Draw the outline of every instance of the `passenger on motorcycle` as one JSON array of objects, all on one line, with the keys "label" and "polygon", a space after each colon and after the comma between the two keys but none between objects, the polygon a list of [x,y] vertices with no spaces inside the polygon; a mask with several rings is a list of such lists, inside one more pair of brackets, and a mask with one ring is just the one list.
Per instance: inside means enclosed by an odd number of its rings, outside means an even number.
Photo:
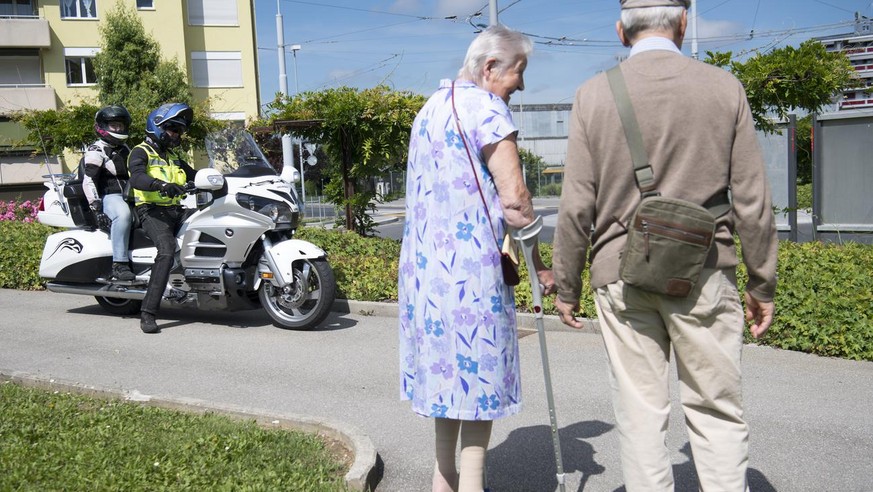
[{"label": "passenger on motorcycle", "polygon": [[152,111],[147,117],[145,141],[135,147],[131,152],[128,162],[131,175],[131,183],[134,189],[135,209],[144,229],[158,249],[141,309],[141,330],[146,333],[156,333],[160,331],[156,318],[174,260],[176,245],[176,232],[186,217],[181,201],[185,191],[184,184],[194,179],[195,172],[182,158],[182,153],[176,150],[181,142],[181,136],[190,126],[193,120],[193,110],[185,103],[167,103]]},{"label": "passenger on motorcycle", "polygon": [[130,150],[125,143],[131,121],[130,113],[122,106],[112,105],[100,109],[95,115],[94,129],[99,139],[89,146],[80,165],[84,167],[83,180],[83,189],[99,228],[110,233],[113,261],[110,275],[112,279],[126,281],[134,280],[135,276],[129,266],[128,249],[131,225],[131,211],[123,193],[129,177],[127,162]]}]

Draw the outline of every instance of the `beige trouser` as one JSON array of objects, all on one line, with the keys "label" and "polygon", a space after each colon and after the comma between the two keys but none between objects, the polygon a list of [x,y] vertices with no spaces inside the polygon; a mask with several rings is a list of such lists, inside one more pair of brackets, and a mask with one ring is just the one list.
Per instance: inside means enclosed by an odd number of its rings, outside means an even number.
[{"label": "beige trouser", "polygon": [[741,387],[741,355],[744,320],[733,270],[705,269],[696,287],[687,298],[676,298],[647,292],[627,285],[620,281],[596,289],[596,304],[610,369],[610,384],[620,443],[623,474],[627,491],[671,491],[674,485],[671,460],[666,443],[666,434],[670,412],[669,369],[671,343],[676,357],[681,402],[701,491],[747,491],[746,476],[748,461],[748,427],[743,418]]}]

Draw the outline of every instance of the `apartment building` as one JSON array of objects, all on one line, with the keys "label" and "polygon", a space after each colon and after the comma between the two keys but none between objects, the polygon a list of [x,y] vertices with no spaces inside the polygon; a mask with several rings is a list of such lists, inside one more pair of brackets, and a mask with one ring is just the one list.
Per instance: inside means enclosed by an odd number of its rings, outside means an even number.
[{"label": "apartment building", "polygon": [[854,67],[857,73],[865,83],[864,87],[845,91],[836,101],[839,110],[858,109],[873,107],[873,58],[873,20],[856,12],[854,32],[815,38],[824,45],[828,52],[841,52],[846,55]]},{"label": "apartment building", "polygon": [[[24,136],[24,130],[8,118],[14,111],[57,109],[76,104],[85,99],[96,100],[98,91],[92,61],[100,50],[100,22],[120,1],[135,8],[147,32],[159,43],[165,60],[176,58],[186,72],[196,100],[209,99],[214,118],[241,121],[259,116],[260,104],[258,85],[254,8],[254,0],[0,0],[0,185],[41,182],[46,171],[42,154],[35,157],[32,148],[16,148],[13,144]],[[76,166],[78,157],[72,154],[65,156],[51,156],[50,164],[62,163],[67,170]]]},{"label": "apartment building", "polygon": [[572,104],[566,103],[556,103],[554,104],[514,104],[510,106],[514,122],[519,129],[518,146],[542,158],[547,167],[538,171],[542,176],[542,184],[561,183],[563,176],[563,168],[566,157],[568,141],[569,121]]}]

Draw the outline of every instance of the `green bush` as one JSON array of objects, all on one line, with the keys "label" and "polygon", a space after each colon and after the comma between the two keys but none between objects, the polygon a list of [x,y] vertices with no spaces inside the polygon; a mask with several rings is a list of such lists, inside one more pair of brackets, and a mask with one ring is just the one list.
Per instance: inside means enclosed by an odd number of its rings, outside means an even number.
[{"label": "green bush", "polygon": [[316,227],[299,228],[297,238],[309,241],[325,250],[337,281],[337,297],[365,301],[397,301],[398,264],[400,248],[400,243],[394,240],[381,238],[365,238],[353,232],[323,229]]},{"label": "green bush", "polygon": [[[779,254],[775,322],[766,335],[758,342],[770,346],[816,354],[858,360],[873,360],[873,315],[868,311],[873,304],[873,279],[869,274],[873,269],[873,247],[854,243],[842,245],[818,243],[794,243],[785,241],[780,243]],[[741,289],[745,284],[747,274],[741,264],[739,271]]]},{"label": "green bush", "polygon": [[[857,360],[873,360],[873,314],[867,312],[873,301],[873,247],[854,243],[844,245],[817,243],[801,243],[781,242],[779,246],[779,285],[777,291],[775,324],[765,336],[754,342],[781,348]],[[299,229],[298,237],[324,248],[337,279],[338,297],[355,300],[396,302],[400,241],[380,238],[366,238],[354,233],[308,227]],[[39,260],[45,239],[54,229],[38,224],[0,221],[0,287],[29,290],[42,288],[38,273]],[[519,271],[523,281],[516,289],[516,305],[520,312],[531,312],[531,294],[526,269],[523,263]],[[597,317],[590,289],[585,289],[580,300],[582,315],[589,318]],[[541,244],[541,253],[547,264],[551,264],[552,248],[550,244]],[[549,296],[543,303],[544,313],[555,314],[553,298]],[[742,264],[738,270],[739,288],[743,288],[747,278]],[[589,286],[587,271],[582,281]]]},{"label": "green bush", "polygon": [[537,196],[561,196],[562,185],[558,183],[553,183],[551,184],[542,185],[539,189]]},{"label": "green bush", "polygon": [[47,237],[58,230],[39,223],[29,223],[14,221],[0,221],[0,288],[6,288],[24,290],[37,290],[43,288],[42,281],[39,276],[39,265],[44,243]]}]

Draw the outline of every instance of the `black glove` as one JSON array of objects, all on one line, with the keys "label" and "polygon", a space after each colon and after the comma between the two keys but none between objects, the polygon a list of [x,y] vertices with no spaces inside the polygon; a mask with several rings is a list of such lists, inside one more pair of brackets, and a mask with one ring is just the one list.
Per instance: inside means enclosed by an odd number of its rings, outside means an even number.
[{"label": "black glove", "polygon": [[160,193],[170,198],[174,198],[186,194],[186,190],[183,186],[173,183],[165,183],[161,187]]},{"label": "black glove", "polygon": [[97,199],[90,203],[90,207],[92,211],[96,214],[101,214],[103,209],[102,204],[102,200],[98,199]]},{"label": "black glove", "polygon": [[106,214],[98,212],[95,212],[95,217],[96,223],[98,228],[103,231],[109,233],[111,226],[112,222],[110,218]]}]

